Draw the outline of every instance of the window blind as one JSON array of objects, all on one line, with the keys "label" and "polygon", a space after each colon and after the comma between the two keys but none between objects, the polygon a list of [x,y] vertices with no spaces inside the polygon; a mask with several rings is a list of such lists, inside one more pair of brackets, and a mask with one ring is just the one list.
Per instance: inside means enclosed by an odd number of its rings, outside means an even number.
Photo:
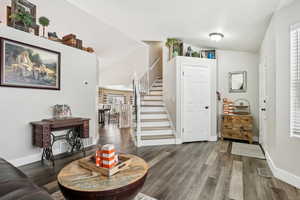
[{"label": "window blind", "polygon": [[300,137],[300,23],[291,27],[291,38],[290,53],[291,57],[290,64],[290,94],[291,104],[290,116],[291,132],[292,136],[295,136]]}]

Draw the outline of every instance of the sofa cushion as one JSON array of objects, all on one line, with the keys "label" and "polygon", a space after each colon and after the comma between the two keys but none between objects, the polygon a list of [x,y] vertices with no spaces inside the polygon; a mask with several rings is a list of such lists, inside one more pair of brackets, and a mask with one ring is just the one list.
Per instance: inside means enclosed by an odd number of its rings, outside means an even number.
[{"label": "sofa cushion", "polygon": [[26,175],[15,167],[3,159],[0,158],[0,181],[14,180],[17,179],[27,179]]},{"label": "sofa cushion", "polygon": [[30,181],[25,174],[15,167],[3,159],[0,158],[0,200],[53,200],[49,194],[44,190],[40,188]]},{"label": "sofa cushion", "polygon": [[29,181],[24,179],[22,180],[18,179],[20,180],[13,181],[1,182],[0,185],[0,200],[30,200],[52,200],[52,199],[47,192],[43,190]]}]

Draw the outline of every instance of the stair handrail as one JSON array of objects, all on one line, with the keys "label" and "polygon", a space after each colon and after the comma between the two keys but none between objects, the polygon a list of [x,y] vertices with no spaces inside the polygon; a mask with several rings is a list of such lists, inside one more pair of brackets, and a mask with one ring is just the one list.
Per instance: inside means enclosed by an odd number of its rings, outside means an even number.
[{"label": "stair handrail", "polygon": [[158,57],[149,67],[145,73],[139,78],[140,88],[143,95],[148,94],[150,93],[150,89],[156,78],[157,72],[158,72],[158,68],[161,58],[162,57]]},{"label": "stair handrail", "polygon": [[141,97],[150,93],[150,88],[154,82],[157,76],[158,72],[158,68],[161,58],[162,57],[158,57],[151,65],[147,70],[142,76],[138,77],[136,73],[133,76],[133,86],[134,100],[135,120],[135,125],[136,131],[135,129],[136,144],[138,147],[141,146],[141,129],[142,131],[141,122]]}]

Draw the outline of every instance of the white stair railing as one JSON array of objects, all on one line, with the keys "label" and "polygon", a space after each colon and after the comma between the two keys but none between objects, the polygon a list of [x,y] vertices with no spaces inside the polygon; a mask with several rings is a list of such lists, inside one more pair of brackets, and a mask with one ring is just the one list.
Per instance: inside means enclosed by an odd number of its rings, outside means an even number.
[{"label": "white stair railing", "polygon": [[140,92],[143,94],[149,94],[150,90],[150,89],[152,85],[156,79],[158,74],[159,74],[159,64],[161,60],[161,57],[160,57],[156,59],[151,66],[149,66],[148,70],[140,77],[138,81],[139,81],[140,87]]},{"label": "white stair railing", "polygon": [[135,123],[136,131],[135,129],[136,144],[138,147],[141,146],[141,97],[140,86],[139,82],[136,77],[133,82],[134,86],[134,93],[135,101],[134,105],[135,111]]},{"label": "white stair railing", "polygon": [[135,100],[134,106],[135,108],[135,124],[136,129],[135,131],[136,143],[138,147],[142,145],[141,136],[142,129],[141,124],[141,104],[142,96],[147,95],[150,93],[150,89],[152,85],[156,79],[159,74],[159,64],[161,59],[159,56],[153,63],[143,75],[139,78],[138,78],[136,74],[134,74],[133,79],[133,88]]}]

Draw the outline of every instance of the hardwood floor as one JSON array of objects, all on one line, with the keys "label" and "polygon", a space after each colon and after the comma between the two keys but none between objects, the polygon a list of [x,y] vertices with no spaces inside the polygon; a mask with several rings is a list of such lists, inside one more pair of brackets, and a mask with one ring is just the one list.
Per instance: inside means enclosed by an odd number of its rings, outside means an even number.
[{"label": "hardwood floor", "polygon": [[[100,135],[99,144],[114,143],[119,151],[135,154],[145,159],[149,164],[150,168],[147,180],[143,188],[142,192],[159,200],[265,200],[300,200],[300,191],[293,187],[273,177],[269,178],[265,178],[258,175],[257,168],[265,168],[269,169],[265,160],[256,159],[252,158],[232,155],[230,154],[231,144],[229,141],[188,143],[189,144],[136,148],[133,142],[130,129],[126,129],[120,130],[111,126],[99,129]],[[55,168],[41,165],[39,162],[28,165],[21,168],[34,182],[41,186],[46,184],[45,188],[53,188],[48,192],[53,192],[58,189],[54,181],[59,170],[68,163],[81,157],[81,153],[70,157],[64,157],[57,160]],[[94,153],[91,148],[88,153]]]}]

